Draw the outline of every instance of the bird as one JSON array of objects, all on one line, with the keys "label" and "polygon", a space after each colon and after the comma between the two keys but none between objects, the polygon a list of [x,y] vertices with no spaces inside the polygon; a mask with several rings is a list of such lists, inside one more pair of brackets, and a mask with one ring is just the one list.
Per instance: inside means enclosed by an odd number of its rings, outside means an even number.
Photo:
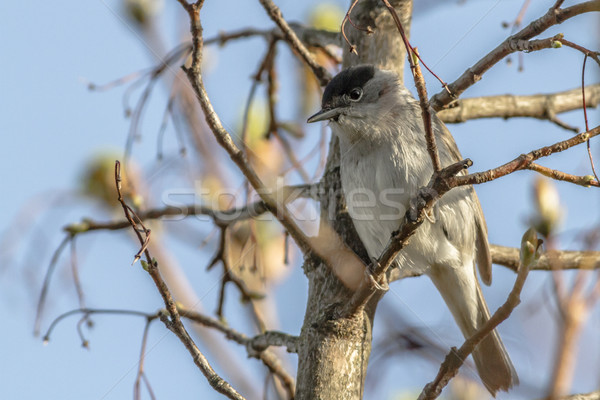
[{"label": "bird", "polygon": [[[339,138],[341,184],[348,212],[355,228],[370,258],[377,260],[388,245],[393,232],[399,229],[411,199],[428,183],[434,171],[432,161],[429,155],[420,105],[405,87],[396,73],[370,65],[358,65],[344,70],[331,79],[323,92],[321,110],[309,118],[307,122],[328,121],[333,134]],[[403,273],[427,275],[441,295],[465,338],[470,337],[491,317],[477,277],[476,266],[484,284],[491,284],[491,258],[487,236],[487,229],[481,206],[472,186],[460,186],[452,189],[438,200],[425,220],[393,262]],[[498,332],[494,330],[478,344],[472,355],[479,375],[484,385],[494,397],[498,391],[507,391],[519,382],[517,374]],[[446,126],[432,109],[432,124],[442,168],[462,160],[458,147]]]}]

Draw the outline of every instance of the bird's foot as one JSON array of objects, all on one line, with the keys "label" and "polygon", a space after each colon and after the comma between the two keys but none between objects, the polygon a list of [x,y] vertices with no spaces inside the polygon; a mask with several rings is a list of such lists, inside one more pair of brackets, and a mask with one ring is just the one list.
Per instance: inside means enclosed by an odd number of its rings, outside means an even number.
[{"label": "bird's foot", "polygon": [[385,292],[389,290],[389,287],[386,274],[384,274],[377,280],[373,272],[375,269],[379,269],[379,263],[376,258],[372,258],[371,263],[365,270],[365,274],[369,280],[373,287],[380,291]]}]

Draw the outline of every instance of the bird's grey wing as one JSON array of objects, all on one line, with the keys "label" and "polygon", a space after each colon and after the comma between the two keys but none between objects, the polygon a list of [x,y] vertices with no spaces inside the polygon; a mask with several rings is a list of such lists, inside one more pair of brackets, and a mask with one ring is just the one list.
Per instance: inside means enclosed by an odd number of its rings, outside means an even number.
[{"label": "bird's grey wing", "polygon": [[475,209],[476,239],[476,262],[482,281],[489,286],[492,281],[492,262],[488,240],[487,228],[480,203],[474,189],[471,188],[473,200],[473,204]]},{"label": "bird's grey wing", "polygon": [[[487,285],[491,285],[492,275],[492,261],[487,236],[487,228],[482,209],[479,200],[474,190],[471,186],[469,192],[472,201],[472,205],[475,219],[475,230],[476,262],[482,281]],[[462,160],[460,152],[451,134],[443,123],[434,112],[432,115],[434,125],[438,128],[436,135],[439,145],[443,147],[448,151],[444,154],[448,154],[447,159],[441,159],[443,167],[455,162]],[[466,171],[461,171],[461,174],[466,174]]]},{"label": "bird's grey wing", "polygon": [[[448,152],[439,152],[443,168],[448,165],[462,160],[462,157],[453,137],[445,125],[439,118],[436,113],[432,110],[432,123],[435,128],[436,139],[438,143],[438,147],[444,147]],[[449,155],[444,159],[443,154]]]}]

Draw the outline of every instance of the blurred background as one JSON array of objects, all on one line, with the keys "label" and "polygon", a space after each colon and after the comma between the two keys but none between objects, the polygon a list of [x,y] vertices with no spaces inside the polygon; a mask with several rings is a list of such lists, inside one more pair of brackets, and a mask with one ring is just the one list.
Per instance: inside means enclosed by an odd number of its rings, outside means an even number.
[{"label": "blurred background", "polygon": [[[139,247],[128,230],[82,233],[57,256],[38,319],[36,313],[45,277],[55,251],[65,239],[64,226],[90,218],[96,221],[120,220],[122,213],[114,201],[114,159],[124,162],[128,201],[140,210],[197,203],[219,208],[239,206],[255,198],[227,156],[215,142],[179,69],[186,55],[178,56],[158,79],[151,79],[151,69],[188,39],[188,18],[176,1],[104,0],[89,2],[0,2],[0,112],[2,188],[0,222],[0,344],[0,398],[120,399],[132,397],[146,319],[130,315],[96,314],[83,321],[78,314],[58,322],[44,347],[42,339],[55,317],[79,307],[155,312],[164,305],[148,274],[132,260]],[[305,125],[306,118],[319,108],[320,91],[311,77],[282,41],[270,50],[272,68],[263,73],[249,108],[248,99],[270,43],[261,35],[219,43],[219,35],[251,28],[268,31],[274,26],[258,2],[206,2],[202,11],[205,39],[216,38],[204,48],[204,80],[214,108],[239,145],[244,142],[253,166],[270,186],[316,182],[321,175],[330,135],[327,127]],[[412,398],[433,378],[448,348],[462,344],[462,336],[430,281],[422,277],[396,282],[379,306],[365,398],[394,399]],[[234,284],[227,283],[221,317],[234,328],[252,336],[262,327],[300,334],[308,287],[301,268],[302,258],[291,242],[287,247],[279,224],[268,220],[235,224],[226,234],[232,279],[245,285],[246,299]],[[449,83],[512,33],[523,0],[416,1],[410,40],[431,68]],[[223,271],[221,263],[206,271],[219,246],[220,233],[209,218],[199,216],[152,223],[152,253],[167,271],[165,275],[178,300],[213,316],[217,314]],[[544,396],[551,374],[559,319],[550,277],[546,272],[532,272],[526,284],[522,303],[499,330],[523,383],[514,391],[497,397],[531,399]],[[583,54],[563,48],[516,55],[497,65],[462,96],[550,93],[580,87]],[[449,126],[463,155],[474,160],[473,172],[495,167],[527,151],[571,137],[573,133],[547,121],[528,119],[492,119]],[[223,398],[211,389],[180,342],[157,321],[150,325],[143,369],[157,399]],[[533,172],[519,172],[476,188],[487,220],[491,243],[517,247],[533,212],[532,185],[537,177]],[[216,369],[249,399],[274,398],[266,369],[258,360],[247,358],[245,349],[215,333],[194,328],[196,341]],[[560,195],[562,221],[556,235],[556,246],[567,249],[597,249],[597,240],[583,240],[600,226],[599,191],[566,183],[554,183]],[[594,307],[580,338],[572,392],[588,392],[600,387],[600,312]],[[279,1],[285,19],[324,29],[338,30],[348,5],[347,1]],[[599,15],[586,14],[546,31],[544,38],[563,32],[567,39],[590,49],[599,49]],[[547,166],[578,175],[591,174],[586,149],[580,146],[540,162]],[[471,366],[443,393],[446,398],[481,398],[486,396]],[[491,310],[502,304],[514,281],[514,272],[495,265],[493,286],[483,288]],[[318,223],[318,205],[301,198],[292,205],[307,233],[315,234]],[[523,11],[523,26],[544,13],[555,1],[534,1]],[[584,129],[582,110],[558,116],[566,123]],[[318,55],[333,73],[339,49]],[[598,66],[588,59],[586,83],[598,83]],[[296,356],[280,353],[289,371],[295,376]],[[430,95],[441,89],[439,82],[426,75]],[[600,123],[598,110],[588,110],[590,128]],[[269,95],[274,99],[277,127],[270,118]],[[78,271],[81,293],[74,284],[73,267]],[[592,141],[592,153],[600,160],[599,144]],[[141,398],[152,398],[144,387]],[[406,85],[415,93],[410,77]]]}]

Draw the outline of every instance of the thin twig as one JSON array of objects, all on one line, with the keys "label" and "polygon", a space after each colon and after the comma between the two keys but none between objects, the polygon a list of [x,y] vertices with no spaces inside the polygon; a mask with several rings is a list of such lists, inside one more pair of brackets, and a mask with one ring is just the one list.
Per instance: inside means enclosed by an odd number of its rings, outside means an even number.
[{"label": "thin twig", "polygon": [[249,155],[247,145],[248,125],[252,103],[259,83],[261,82],[263,73],[267,67],[267,65],[272,58],[276,47],[277,39],[272,38],[269,43],[262,61],[257,71],[252,77],[253,81],[248,96],[245,107],[241,135],[241,149],[248,158]]},{"label": "thin twig", "polygon": [[[276,354],[266,349],[270,346],[285,346],[289,352],[297,352],[298,338],[281,332],[269,331],[254,337],[249,337],[235,330],[224,323],[218,320],[186,308],[178,304],[177,309],[181,317],[224,333],[226,338],[246,347],[249,356],[259,359],[278,377],[287,389],[291,399],[293,399],[295,388],[294,378],[286,372]],[[138,370],[138,378],[145,379],[143,369],[147,339],[150,323],[164,314],[164,310],[156,313],[148,313],[134,310],[78,308],[64,313],[53,320],[44,337],[44,342],[48,344],[52,332],[61,321],[73,315],[82,314],[86,316],[96,314],[127,315],[144,317],[147,322],[145,326],[140,353],[140,360]],[[136,386],[140,385],[136,377]],[[139,388],[133,391],[139,393]]]},{"label": "thin twig", "polygon": [[[166,284],[163,279],[159,270],[157,261],[152,258],[147,248],[149,230],[142,225],[140,218],[136,216],[135,212],[125,203],[121,191],[120,164],[118,160],[115,164],[115,178],[118,200],[121,203],[125,216],[129,222],[141,245],[138,255],[142,253],[146,256],[146,263],[145,268],[153,280],[164,302],[168,314],[160,314],[159,317],[166,327],[174,333],[185,346],[192,357],[195,363],[207,379],[212,388],[231,399],[238,400],[245,400],[230,384],[218,375],[210,365],[205,357],[198,348],[182,323],[177,308],[176,304]],[[190,5],[194,13],[199,13],[199,7],[195,5]],[[138,222],[142,227],[142,229],[138,228]],[[143,231],[146,235],[142,236]]]},{"label": "thin twig", "polygon": [[189,50],[189,45],[182,46],[178,46],[168,54],[165,57],[160,63],[152,69],[148,75],[148,82],[139,98],[137,103],[131,115],[132,120],[131,121],[125,147],[125,158],[127,161],[131,154],[133,146],[134,140],[140,137],[139,127],[142,116],[154,87],[157,82],[159,77],[166,71],[169,71],[173,69],[173,65],[185,55]]},{"label": "thin twig", "polygon": [[[193,216],[199,216],[203,215],[211,218],[218,227],[228,226],[237,222],[257,217],[263,214],[268,210],[262,201],[257,201],[238,208],[233,208],[225,210],[217,210],[207,206],[193,204],[176,207],[166,206],[168,207],[151,209],[140,212],[137,216],[143,221],[160,219],[164,217],[179,217],[183,218]],[[72,223],[62,228],[70,235],[78,235],[100,230],[121,230],[129,227],[130,223],[126,220],[121,220],[105,222],[95,221],[87,218],[78,223]],[[282,190],[282,194],[281,199],[284,203],[288,203],[300,198],[315,198],[314,193],[318,188],[318,184],[304,184],[300,185],[285,186]]]},{"label": "thin twig", "polygon": [[225,288],[227,283],[230,282],[234,283],[242,295],[242,302],[251,301],[254,299],[261,299],[265,297],[264,294],[250,290],[243,281],[232,273],[226,252],[226,240],[227,238],[226,227],[222,227],[221,230],[218,249],[206,269],[209,270],[215,265],[220,262],[223,268],[223,273],[221,279],[221,284],[219,294],[218,304],[216,313],[218,317],[222,319],[224,318],[223,311],[225,296]]},{"label": "thin twig", "polygon": [[[159,161],[163,159],[164,154],[162,149],[163,145],[164,137],[166,130],[169,117],[173,118],[173,109],[175,102],[177,91],[175,90],[176,86],[174,85],[171,90],[167,104],[164,111],[162,119],[157,136],[157,158]],[[180,134],[178,129],[175,129],[177,139],[179,143],[180,149],[180,154],[183,155],[185,154],[185,145]]]},{"label": "thin twig", "polygon": [[[600,252],[594,251],[581,251],[555,250],[551,249],[544,252],[539,259],[532,264],[531,270],[541,271],[566,270],[580,269],[589,270],[600,269]],[[490,251],[492,258],[494,264],[501,265],[517,272],[520,258],[519,253],[519,249],[491,244]]]},{"label": "thin twig", "polygon": [[404,43],[417,91],[419,100],[427,145],[427,149],[433,164],[433,168],[436,173],[442,169],[438,152],[431,119],[431,112],[425,82],[419,66],[416,59],[421,60],[417,50],[412,47],[407,38],[403,27],[399,17],[394,9],[388,0],[383,0],[384,5],[387,7],[391,14]]},{"label": "thin twig", "polygon": [[599,58],[600,53],[598,52],[592,51],[582,46],[575,43],[569,41],[563,38],[559,40],[562,44],[568,47],[570,47],[579,51],[585,55],[586,56],[592,58],[599,66],[600,64],[600,56]]},{"label": "thin twig", "polygon": [[71,260],[71,268],[74,284],[76,291],[80,308],[85,308],[85,298],[79,275],[79,271],[77,259],[76,242],[74,235],[70,241],[71,256],[70,254]]},{"label": "thin twig", "polygon": [[146,317],[146,322],[143,333],[139,359],[138,365],[138,369],[134,386],[134,400],[141,400],[141,393],[140,384],[142,380],[152,400],[156,399],[148,379],[147,378],[144,371],[144,366],[149,329],[153,321],[158,318],[158,314],[157,314]]},{"label": "thin twig", "polygon": [[56,326],[64,319],[70,316],[80,314],[87,316],[95,314],[102,314],[125,315],[129,315],[140,316],[148,318],[154,314],[150,314],[138,311],[133,310],[111,309],[99,309],[83,308],[79,308],[63,313],[53,320],[43,337],[43,342],[48,343],[50,339],[50,336]]},{"label": "thin twig", "polygon": [[368,34],[373,32],[372,28],[369,26],[366,28],[360,28],[351,20],[350,15],[355,6],[359,0],[353,0],[342,22],[340,30],[343,37],[349,47],[349,50],[351,53],[358,54],[356,50],[356,46],[351,43],[348,38],[345,31],[345,25],[348,20],[354,28],[363,31],[367,32]]},{"label": "thin twig", "polygon": [[34,325],[34,335],[37,336],[40,334],[41,320],[46,300],[50,282],[52,276],[59,258],[62,252],[70,240],[72,240],[72,235],[67,235],[62,241],[57,248],[54,253],[48,266],[38,301],[37,306],[36,315]]},{"label": "thin twig", "polygon": [[[581,87],[582,97],[583,109],[585,124],[586,131],[590,130],[588,122],[586,102],[585,81],[585,72],[586,62],[588,57],[588,53],[585,53],[582,69],[582,77],[581,81],[582,81]],[[588,138],[587,143],[587,150],[590,163],[592,171],[596,179],[596,181],[600,181],[600,180],[596,171],[592,154],[591,149],[590,141]],[[597,54],[595,59],[598,60]]]},{"label": "thin twig", "polygon": [[[436,74],[430,69],[420,56],[416,50],[412,46],[408,40],[401,22],[393,6],[389,2],[388,0],[382,0],[384,4],[391,14],[403,40],[407,53],[410,66],[414,73],[415,63],[412,58],[413,54],[433,76],[441,83],[443,88],[449,92],[448,85]],[[416,80],[414,84],[417,84]]]},{"label": "thin twig", "polygon": [[[429,104],[425,81],[418,62],[414,62],[414,66],[413,75],[416,86],[419,93],[419,99],[423,123],[424,123],[427,147],[428,152],[432,162],[434,172],[438,172],[442,168],[432,124],[431,113],[431,109]],[[415,54],[419,54],[416,48],[414,50]]]},{"label": "thin twig", "polygon": [[547,177],[557,180],[569,182],[578,185],[586,187],[592,186],[596,187],[600,187],[599,181],[595,179],[592,175],[581,176],[577,176],[565,173],[564,172],[548,168],[532,162],[528,165],[527,169],[537,172]]}]

